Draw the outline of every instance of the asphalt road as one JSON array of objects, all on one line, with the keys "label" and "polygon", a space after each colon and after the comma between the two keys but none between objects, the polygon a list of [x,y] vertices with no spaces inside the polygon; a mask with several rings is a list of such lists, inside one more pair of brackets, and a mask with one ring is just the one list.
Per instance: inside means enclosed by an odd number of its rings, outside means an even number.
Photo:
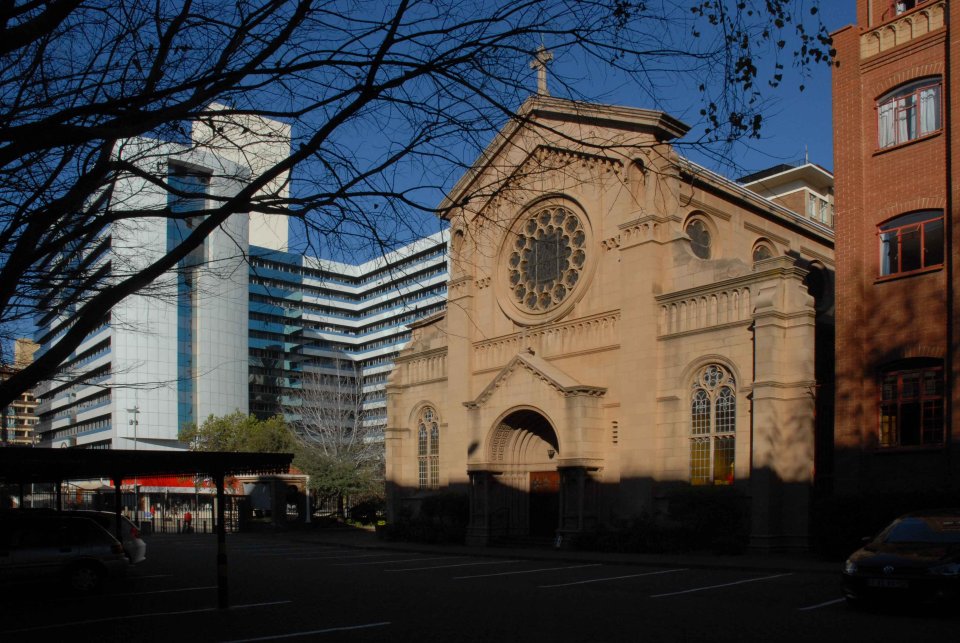
[{"label": "asphalt road", "polygon": [[313,542],[285,533],[229,536],[230,610],[217,610],[216,543],[212,536],[157,536],[148,540],[148,559],[93,596],[77,596],[62,588],[32,584],[0,587],[4,595],[0,640],[7,641],[261,641],[407,641],[448,643],[534,641],[594,642],[661,641],[882,641],[912,639],[953,640],[960,616],[941,617],[930,611],[859,612],[848,609],[840,599],[839,574],[810,571],[687,568],[673,565],[658,567],[554,559],[540,560],[456,551],[404,552],[363,549]]}]

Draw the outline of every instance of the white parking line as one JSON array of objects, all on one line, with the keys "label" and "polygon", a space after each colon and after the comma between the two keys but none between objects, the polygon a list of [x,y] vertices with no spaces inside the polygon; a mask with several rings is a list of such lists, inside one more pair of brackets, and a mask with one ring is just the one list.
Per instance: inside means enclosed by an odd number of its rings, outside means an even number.
[{"label": "white parking line", "polygon": [[401,559],[385,561],[369,561],[354,563],[336,563],[330,566],[350,566],[373,565],[381,565],[403,563],[409,563],[422,562],[436,560],[454,560],[465,557],[449,556],[441,556],[437,557],[418,558],[408,559]]},{"label": "white parking line", "polygon": [[390,573],[393,572],[401,572],[418,571],[449,568],[484,565],[499,564],[509,564],[523,562],[519,560],[505,560],[503,561],[490,561],[467,563],[448,565],[435,566],[415,568],[393,569],[384,570],[384,572]]},{"label": "white parking line", "polygon": [[800,608],[798,608],[798,611],[807,611],[816,609],[844,602],[845,598],[841,598],[829,601],[828,601],[814,605]]},{"label": "white parking line", "polygon": [[349,626],[335,627],[317,630],[298,632],[286,634],[272,635],[264,637],[241,639],[225,642],[226,643],[251,643],[259,641],[263,641],[297,637],[334,632],[364,629],[391,625],[391,622],[379,622],[368,624]]},{"label": "white parking line", "polygon": [[293,551],[310,550],[315,551],[319,550],[328,551],[351,551],[354,549],[339,547],[332,547],[300,544],[296,545],[277,546],[262,544],[254,545],[242,545],[228,546],[229,549],[234,551],[253,552],[266,551],[270,552],[279,551]]},{"label": "white parking line", "polygon": [[648,576],[687,571],[686,567],[685,568],[673,569],[614,577],[609,577],[558,584],[537,586],[540,588],[552,588],[601,582]]},{"label": "white parking line", "polygon": [[279,551],[258,551],[244,552],[248,555],[263,557],[288,557],[293,555],[302,554],[326,555],[337,556],[348,555],[349,550],[345,550],[338,552],[330,552],[326,550],[308,549],[302,549]]},{"label": "white parking line", "polygon": [[468,579],[512,575],[527,574],[548,571],[552,571],[574,569],[600,566],[600,564],[584,564],[582,565],[566,566],[562,567],[542,568],[538,569],[504,572],[488,574],[454,577],[454,580]]},{"label": "white parking line", "polygon": [[653,595],[649,596],[652,598],[665,597],[692,593],[742,584],[784,577],[793,575],[791,573],[780,574],[743,580],[729,583],[696,588],[675,592]]},{"label": "white parking line", "polygon": [[104,597],[125,596],[137,596],[168,593],[185,592],[207,590],[217,589],[217,586],[202,586],[198,587],[178,588],[160,590],[156,590],[140,592],[129,592],[105,594],[100,595]]},{"label": "white parking line", "polygon": [[[165,612],[156,612],[108,617],[102,618],[43,625],[31,627],[0,631],[0,634],[8,634],[44,630],[63,628],[124,620],[131,620],[143,618],[154,618],[160,616],[171,616],[220,611],[215,607]],[[232,610],[292,603],[292,600],[283,600],[263,603],[245,604],[232,606],[228,609]]]},{"label": "white parking line", "polygon": [[332,555],[316,556],[302,557],[290,557],[289,560],[316,560],[339,559],[357,559],[377,557],[382,557],[395,555],[395,552],[388,552],[386,553],[375,553],[369,554],[347,555],[340,554]]}]

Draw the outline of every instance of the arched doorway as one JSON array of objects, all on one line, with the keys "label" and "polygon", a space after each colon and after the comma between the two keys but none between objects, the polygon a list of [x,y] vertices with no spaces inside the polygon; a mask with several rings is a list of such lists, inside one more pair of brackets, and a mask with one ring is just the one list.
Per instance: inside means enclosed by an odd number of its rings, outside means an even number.
[{"label": "arched doorway", "polygon": [[510,413],[497,423],[489,438],[489,462],[498,472],[493,482],[497,488],[492,498],[491,508],[495,521],[499,521],[501,529],[514,536],[553,537],[559,524],[560,512],[560,476],[555,462],[559,454],[559,444],[556,433],[548,419],[537,410],[521,409]]}]

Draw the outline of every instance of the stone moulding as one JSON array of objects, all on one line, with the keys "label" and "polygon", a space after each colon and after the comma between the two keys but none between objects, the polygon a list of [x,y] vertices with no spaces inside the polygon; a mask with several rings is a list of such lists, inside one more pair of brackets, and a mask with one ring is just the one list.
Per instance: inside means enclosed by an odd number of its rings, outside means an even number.
[{"label": "stone moulding", "polygon": [[516,173],[522,176],[547,170],[554,170],[577,165],[593,169],[602,168],[606,171],[618,174],[622,173],[623,163],[619,160],[614,158],[546,145],[538,145]]},{"label": "stone moulding", "polygon": [[658,324],[658,338],[734,324],[753,321],[756,293],[752,291],[755,286],[772,278],[777,279],[792,275],[802,275],[806,272],[795,267],[789,258],[781,257],[765,261],[769,268],[739,277],[697,288],[659,295],[655,298],[659,305]]},{"label": "stone moulding", "polygon": [[570,321],[558,322],[496,338],[474,343],[475,372],[481,372],[494,369],[504,364],[522,349],[530,345],[540,354],[548,356],[561,352],[565,353],[584,352],[614,347],[619,344],[619,333],[620,311],[611,311]]},{"label": "stone moulding", "polygon": [[463,403],[469,409],[479,409],[506,380],[518,369],[525,369],[563,397],[585,396],[596,397],[603,397],[607,391],[606,387],[584,385],[535,354],[533,350],[528,349],[520,352],[493,378],[476,399]]},{"label": "stone moulding", "polygon": [[661,304],[659,314],[658,335],[663,336],[752,321],[751,288],[747,285],[715,290],[707,293],[695,295]]},{"label": "stone moulding", "polygon": [[779,244],[785,248],[789,249],[791,245],[789,239],[775,234],[770,231],[747,221],[744,221],[743,225],[744,229]]},{"label": "stone moulding", "polygon": [[447,348],[443,347],[423,352],[419,352],[401,356],[396,359],[394,369],[398,372],[399,378],[391,377],[391,382],[398,386],[407,386],[445,379],[447,375]]},{"label": "stone moulding", "polygon": [[860,55],[862,60],[911,41],[929,33],[942,28],[945,24],[946,0],[925,3],[911,11],[903,14],[891,21],[863,33],[860,38]]},{"label": "stone moulding", "polygon": [[831,258],[821,253],[802,245],[801,244],[800,251],[802,257],[808,257],[820,262],[826,266],[834,267],[835,261]]}]

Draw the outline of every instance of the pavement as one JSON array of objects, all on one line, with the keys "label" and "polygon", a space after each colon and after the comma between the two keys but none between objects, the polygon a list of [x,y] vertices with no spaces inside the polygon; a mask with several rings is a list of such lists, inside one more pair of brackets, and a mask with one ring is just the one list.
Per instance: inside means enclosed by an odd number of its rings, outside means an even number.
[{"label": "pavement", "polygon": [[390,541],[383,539],[371,530],[348,528],[308,528],[281,531],[290,540],[348,548],[445,555],[555,561],[651,567],[681,567],[693,569],[718,569],[825,574],[839,577],[842,562],[834,560],[825,560],[811,553],[771,553],[753,552],[737,555],[722,555],[696,552],[690,553],[662,554],[584,551],[564,548],[513,546],[492,546],[482,547],[459,545]]}]

